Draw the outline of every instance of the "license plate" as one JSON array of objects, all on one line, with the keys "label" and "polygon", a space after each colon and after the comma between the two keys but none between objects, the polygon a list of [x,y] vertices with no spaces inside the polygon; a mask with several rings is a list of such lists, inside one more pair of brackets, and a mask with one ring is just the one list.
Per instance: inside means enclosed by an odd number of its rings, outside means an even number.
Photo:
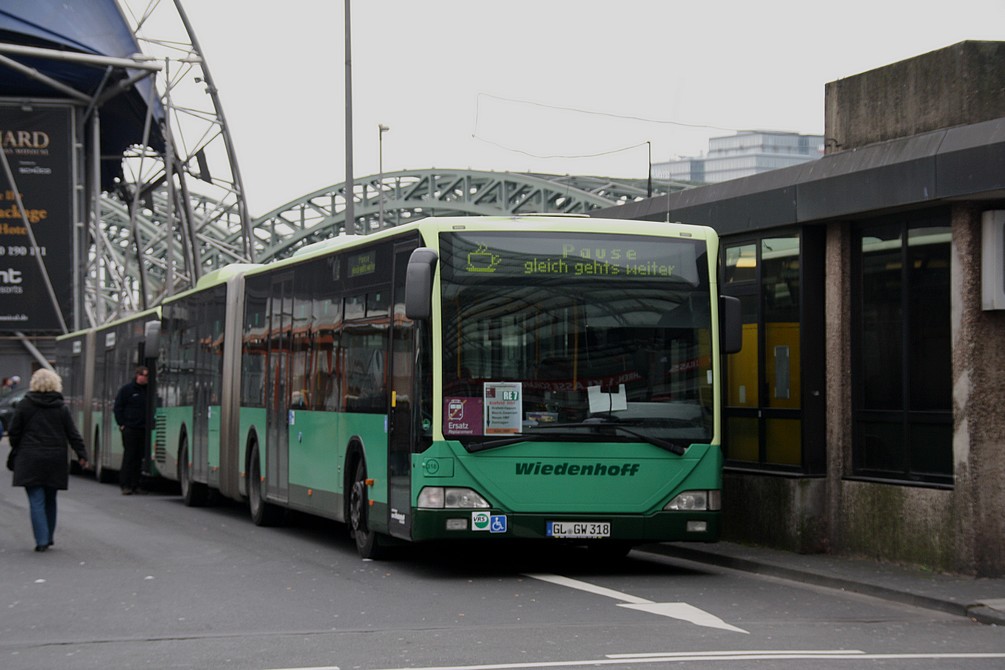
[{"label": "license plate", "polygon": [[610,537],[611,526],[610,522],[591,522],[587,521],[577,522],[557,522],[551,521],[547,523],[546,535],[550,537],[561,538],[603,538]]}]

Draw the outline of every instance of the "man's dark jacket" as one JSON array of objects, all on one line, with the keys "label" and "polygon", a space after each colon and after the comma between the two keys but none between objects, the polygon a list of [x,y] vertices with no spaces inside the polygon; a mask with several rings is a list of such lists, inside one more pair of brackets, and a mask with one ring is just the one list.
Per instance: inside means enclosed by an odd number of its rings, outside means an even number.
[{"label": "man's dark jacket", "polygon": [[146,399],[147,387],[133,380],[120,388],[114,402],[114,414],[117,425],[129,428],[142,429],[146,428]]}]

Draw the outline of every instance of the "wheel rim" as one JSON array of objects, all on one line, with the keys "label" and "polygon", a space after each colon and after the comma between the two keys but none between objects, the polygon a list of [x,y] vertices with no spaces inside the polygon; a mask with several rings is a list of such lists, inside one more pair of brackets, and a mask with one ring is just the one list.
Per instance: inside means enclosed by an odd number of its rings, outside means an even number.
[{"label": "wheel rim", "polygon": [[351,493],[350,504],[350,519],[352,531],[366,533],[365,491],[364,489],[365,485],[363,481],[356,481],[353,485]]},{"label": "wheel rim", "polygon": [[181,489],[183,497],[187,497],[189,493],[191,484],[187,450],[187,445],[183,445],[181,452],[181,456],[179,462],[180,475],[179,477]]},{"label": "wheel rim", "polygon": [[261,496],[260,487],[261,481],[257,450],[252,453],[252,462],[249,471],[249,497],[252,513],[257,514],[261,504]]}]

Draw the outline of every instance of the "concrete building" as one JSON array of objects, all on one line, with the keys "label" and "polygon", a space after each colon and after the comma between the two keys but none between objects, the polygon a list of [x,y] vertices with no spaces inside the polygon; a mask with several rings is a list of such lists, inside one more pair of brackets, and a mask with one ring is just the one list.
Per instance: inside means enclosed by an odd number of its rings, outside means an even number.
[{"label": "concrete building", "polygon": [[821,157],[824,152],[824,136],[772,131],[742,131],[733,135],[710,138],[707,156],[691,157],[653,164],[653,179],[699,183],[718,183],[804,163]]},{"label": "concrete building", "polygon": [[939,570],[997,577],[1005,571],[1005,294],[1005,42],[966,42],[825,85],[826,155],[818,161],[601,211],[595,215],[648,220],[676,220],[713,226],[722,236],[725,291],[742,299],[745,325],[743,350],[727,360],[725,522],[727,538],[806,552],[840,552],[924,565]]}]

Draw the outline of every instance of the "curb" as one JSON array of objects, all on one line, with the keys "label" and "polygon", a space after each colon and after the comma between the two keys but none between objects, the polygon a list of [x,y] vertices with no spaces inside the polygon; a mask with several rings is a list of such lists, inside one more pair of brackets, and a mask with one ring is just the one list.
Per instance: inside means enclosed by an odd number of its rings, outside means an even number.
[{"label": "curb", "polygon": [[978,623],[994,626],[1005,626],[1005,613],[997,609],[995,609],[983,604],[975,604],[967,607],[966,615],[972,620]]},{"label": "curb", "polygon": [[841,577],[707,551],[696,548],[665,545],[650,545],[639,549],[698,563],[709,564],[734,570],[752,573],[880,598],[885,600],[964,617],[985,625],[1005,626],[1005,612],[982,603],[963,604],[953,601]]}]

